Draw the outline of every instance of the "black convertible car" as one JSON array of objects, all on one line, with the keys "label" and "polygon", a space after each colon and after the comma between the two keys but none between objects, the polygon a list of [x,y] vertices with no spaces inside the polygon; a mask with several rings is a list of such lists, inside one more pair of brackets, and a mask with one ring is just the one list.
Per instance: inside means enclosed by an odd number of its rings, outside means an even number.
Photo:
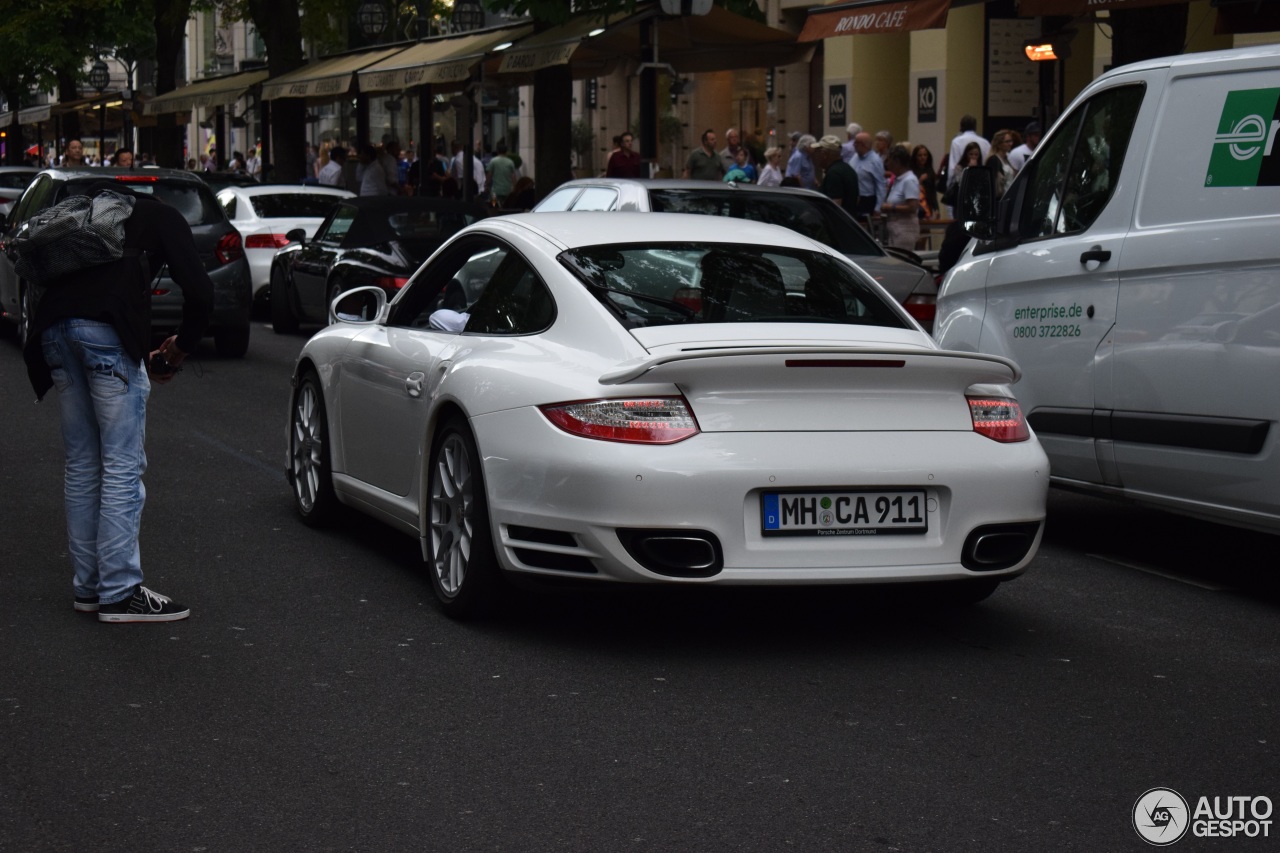
[{"label": "black convertible car", "polygon": [[447,199],[391,196],[355,198],[342,201],[308,241],[300,228],[285,235],[294,241],[280,249],[273,260],[270,277],[270,301],[273,329],[278,333],[294,333],[302,323],[329,324],[331,303],[341,293],[358,286],[378,285],[393,297],[431,253],[460,229],[496,211],[482,205]]}]

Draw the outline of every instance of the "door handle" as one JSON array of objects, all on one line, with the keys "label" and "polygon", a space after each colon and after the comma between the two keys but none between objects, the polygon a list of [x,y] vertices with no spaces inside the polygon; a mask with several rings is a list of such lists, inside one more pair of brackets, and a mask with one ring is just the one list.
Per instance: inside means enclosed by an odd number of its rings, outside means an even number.
[{"label": "door handle", "polygon": [[426,376],[421,372],[414,372],[407,377],[405,381],[405,386],[407,394],[413,398],[421,397],[423,388],[423,382]]},{"label": "door handle", "polygon": [[1111,251],[1102,249],[1100,246],[1095,246],[1080,255],[1080,263],[1085,266],[1090,262],[1097,262],[1101,263],[1109,261],[1111,257]]}]

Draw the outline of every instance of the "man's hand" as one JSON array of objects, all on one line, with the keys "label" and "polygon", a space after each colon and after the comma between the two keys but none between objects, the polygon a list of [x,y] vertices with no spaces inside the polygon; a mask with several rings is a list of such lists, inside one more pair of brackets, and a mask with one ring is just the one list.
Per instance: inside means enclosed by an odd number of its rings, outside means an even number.
[{"label": "man's hand", "polygon": [[181,364],[185,359],[187,354],[176,345],[176,335],[168,337],[154,352],[150,353],[148,361],[148,373],[150,378],[158,384],[166,384],[179,372]]}]

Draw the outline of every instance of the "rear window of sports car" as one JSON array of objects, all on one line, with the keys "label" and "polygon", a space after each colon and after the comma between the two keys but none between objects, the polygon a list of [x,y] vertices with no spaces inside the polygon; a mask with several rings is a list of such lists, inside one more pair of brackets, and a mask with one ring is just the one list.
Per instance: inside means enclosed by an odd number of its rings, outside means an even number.
[{"label": "rear window of sports car", "polygon": [[909,325],[882,297],[849,266],[820,252],[736,244],[654,243],[582,247],[561,253],[558,258],[627,328],[694,323],[760,322],[808,322],[870,325],[905,328]]},{"label": "rear window of sports car", "polygon": [[338,196],[316,193],[279,193],[274,194],[250,196],[250,201],[257,216],[261,218],[326,218],[340,200]]}]

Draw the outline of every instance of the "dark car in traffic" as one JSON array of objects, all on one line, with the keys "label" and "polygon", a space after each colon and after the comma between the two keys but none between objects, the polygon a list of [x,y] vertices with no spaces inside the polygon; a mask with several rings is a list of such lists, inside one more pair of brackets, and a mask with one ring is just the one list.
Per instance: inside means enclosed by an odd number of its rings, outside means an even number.
[{"label": "dark car in traffic", "polygon": [[494,210],[479,204],[441,198],[386,196],[347,199],[338,204],[316,231],[315,237],[307,240],[301,228],[285,235],[294,241],[277,252],[271,268],[269,298],[273,328],[277,333],[293,333],[304,323],[325,325],[331,321],[330,307],[335,297],[352,288],[370,285],[382,287],[390,297],[403,287],[422,263],[451,236],[472,223],[493,214]]},{"label": "dark car in traffic", "polygon": [[[208,186],[192,173],[170,169],[52,168],[41,171],[21,198],[10,217],[0,217],[0,247],[32,217],[67,198],[75,184],[103,179],[116,181],[136,193],[151,195],[180,211],[189,224],[200,258],[214,285],[214,313],[206,334],[213,337],[218,355],[241,358],[248,351],[252,286],[241,236],[231,224]],[[0,317],[15,325],[24,344],[29,330],[31,305],[30,291],[5,253],[0,252]],[[183,300],[181,290],[162,268],[152,283],[151,318],[153,333],[159,337],[174,332],[180,324]]]}]

